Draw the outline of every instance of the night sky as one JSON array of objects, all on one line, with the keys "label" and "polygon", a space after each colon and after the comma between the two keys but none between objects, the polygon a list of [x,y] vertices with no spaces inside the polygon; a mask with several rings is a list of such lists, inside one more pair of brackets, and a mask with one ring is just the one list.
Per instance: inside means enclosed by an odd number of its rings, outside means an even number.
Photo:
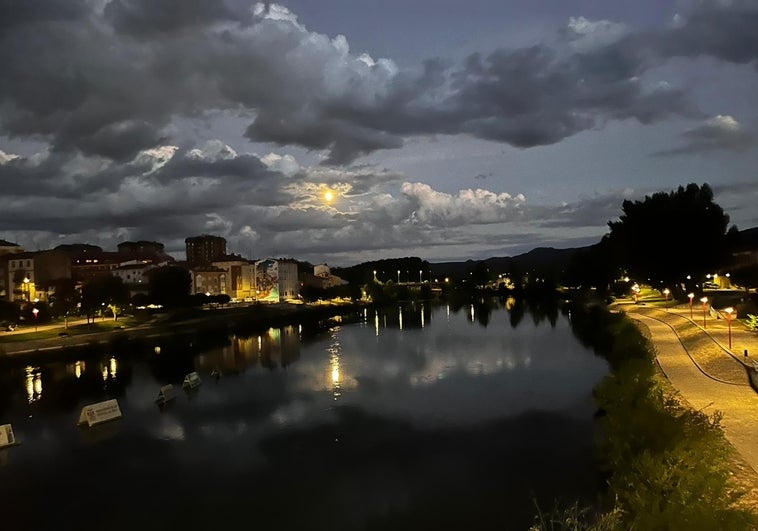
[{"label": "night sky", "polygon": [[185,237],[206,233],[225,236],[229,250],[250,258],[284,256],[342,266],[381,257],[416,256],[435,261],[514,255],[539,246],[572,247],[596,243],[621,212],[621,202],[695,182],[712,184],[718,202],[741,230],[758,225],[758,0],[639,0],[631,3],[590,0],[296,0],[267,4],[225,0],[0,0],[0,237],[36,251],[64,243],[93,243],[111,251],[122,240],[158,240],[177,258],[183,258]]}]

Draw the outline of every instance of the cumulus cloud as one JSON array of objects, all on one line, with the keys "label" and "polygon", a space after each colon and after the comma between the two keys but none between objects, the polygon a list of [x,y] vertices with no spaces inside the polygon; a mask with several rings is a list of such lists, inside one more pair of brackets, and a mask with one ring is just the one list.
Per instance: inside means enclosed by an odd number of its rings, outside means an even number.
[{"label": "cumulus cloud", "polygon": [[[277,252],[304,259],[345,258],[351,263],[361,256],[376,257],[393,253],[420,253],[430,258],[463,256],[477,248],[502,253],[519,243],[523,246],[538,244],[544,237],[537,234],[542,219],[555,220],[564,227],[563,237],[571,238],[572,221],[580,218],[581,205],[553,207],[529,205],[523,195],[476,188],[449,194],[422,183],[408,181],[397,173],[367,166],[352,169],[302,166],[293,157],[290,162],[298,171],[287,176],[273,167],[285,158],[273,153],[261,158],[227,149],[224,144],[214,140],[196,148],[180,148],[168,145],[143,151],[127,164],[78,156],[63,160],[57,153],[41,159],[18,157],[0,164],[0,182],[34,183],[35,190],[9,188],[0,215],[0,237],[43,248],[62,243],[89,241],[110,249],[125,239],[154,239],[164,242],[170,252],[181,253],[185,237],[206,231],[226,237],[232,249],[254,258]],[[604,214],[595,218],[594,235],[603,233],[607,220]],[[573,221],[574,228],[591,226],[588,212],[584,224]],[[327,188],[335,195],[331,202],[323,198]]]},{"label": "cumulus cloud", "polygon": [[456,196],[437,191],[427,184],[419,183],[404,183],[401,190],[404,196],[411,202],[413,209],[409,222],[438,227],[465,224],[484,224],[499,223],[519,219],[521,212],[521,206],[527,201],[522,194],[514,197],[506,193],[497,194],[488,190],[478,189],[474,190],[470,189],[462,190]]},{"label": "cumulus cloud", "polygon": [[755,137],[749,131],[745,130],[739,122],[730,115],[718,115],[681,134],[685,142],[683,146],[654,153],[658,156],[667,156],[718,151],[743,151],[755,145]]}]

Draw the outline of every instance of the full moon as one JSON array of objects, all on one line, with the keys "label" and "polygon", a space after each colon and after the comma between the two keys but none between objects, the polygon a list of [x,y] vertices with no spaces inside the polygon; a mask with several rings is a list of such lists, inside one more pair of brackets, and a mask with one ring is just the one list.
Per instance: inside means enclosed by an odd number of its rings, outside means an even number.
[{"label": "full moon", "polygon": [[329,202],[333,200],[334,196],[332,192],[332,191],[329,190],[325,192],[324,197],[327,202]]}]

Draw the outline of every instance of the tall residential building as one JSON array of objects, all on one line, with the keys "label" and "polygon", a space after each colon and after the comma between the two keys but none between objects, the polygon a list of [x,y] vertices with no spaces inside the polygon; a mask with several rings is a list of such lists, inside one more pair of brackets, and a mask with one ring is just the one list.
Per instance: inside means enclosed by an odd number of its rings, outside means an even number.
[{"label": "tall residential building", "polygon": [[202,235],[200,236],[190,237],[185,239],[186,249],[186,259],[189,266],[209,264],[226,256],[226,241],[223,237],[208,235]]}]

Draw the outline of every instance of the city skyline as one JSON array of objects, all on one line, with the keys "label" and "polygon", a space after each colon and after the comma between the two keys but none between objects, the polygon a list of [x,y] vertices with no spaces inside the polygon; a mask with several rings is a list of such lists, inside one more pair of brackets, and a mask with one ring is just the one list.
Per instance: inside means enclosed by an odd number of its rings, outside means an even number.
[{"label": "city skyline", "polygon": [[740,229],[757,226],[756,201],[758,70],[758,5],[748,0],[641,1],[627,6],[581,0],[540,2],[479,0],[462,4],[446,0],[414,2],[287,1],[265,4],[235,0],[72,0],[63,4],[51,0],[0,6],[0,57],[6,67],[0,86],[0,237],[31,250],[78,242],[110,248],[120,241],[155,240],[165,244],[167,253],[182,258],[187,235],[214,234],[226,238],[229,251],[246,256],[290,256],[301,260],[345,266],[385,257],[416,256],[435,262],[516,255],[538,247],[578,247],[598,242],[621,212],[622,202],[694,182],[711,184],[717,201]]}]

